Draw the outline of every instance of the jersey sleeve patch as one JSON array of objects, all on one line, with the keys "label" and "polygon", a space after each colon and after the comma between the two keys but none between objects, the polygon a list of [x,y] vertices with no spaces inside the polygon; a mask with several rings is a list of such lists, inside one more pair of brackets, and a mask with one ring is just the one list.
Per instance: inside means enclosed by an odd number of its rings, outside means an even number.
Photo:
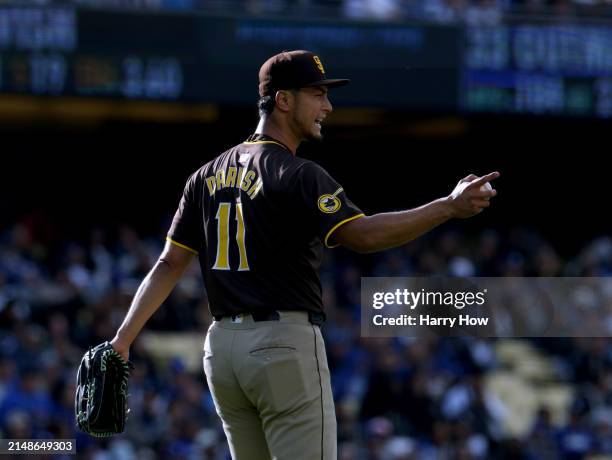
[{"label": "jersey sleeve patch", "polygon": [[308,226],[312,228],[321,242],[327,245],[327,241],[334,230],[344,223],[364,213],[347,197],[344,188],[336,181],[321,167],[315,163],[309,161],[301,167],[293,188],[294,192],[294,202],[299,203],[304,212],[304,219],[308,221]]},{"label": "jersey sleeve patch", "polygon": [[343,191],[343,187],[339,187],[333,194],[324,194],[320,196],[317,202],[319,210],[324,213],[329,214],[335,213],[341,208],[342,204],[338,194]]}]

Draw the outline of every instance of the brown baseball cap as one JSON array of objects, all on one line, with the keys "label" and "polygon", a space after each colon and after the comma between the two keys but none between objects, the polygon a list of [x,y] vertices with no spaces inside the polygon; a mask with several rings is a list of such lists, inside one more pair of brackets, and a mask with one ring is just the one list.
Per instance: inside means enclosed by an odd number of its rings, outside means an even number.
[{"label": "brown baseball cap", "polygon": [[296,50],[292,51],[285,51],[269,58],[261,67],[259,73],[259,93],[261,97],[269,95],[274,95],[277,90],[286,89],[294,89],[306,87],[317,86],[337,87],[345,85],[349,83],[350,79],[330,79],[326,78],[324,67],[319,57],[310,51],[302,50]]}]

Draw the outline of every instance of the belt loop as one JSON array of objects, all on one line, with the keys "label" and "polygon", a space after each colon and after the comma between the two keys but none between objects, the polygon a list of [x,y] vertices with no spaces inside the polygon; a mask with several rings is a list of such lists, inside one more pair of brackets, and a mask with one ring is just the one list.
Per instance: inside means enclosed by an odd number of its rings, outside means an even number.
[{"label": "belt loop", "polygon": [[310,323],[314,325],[320,326],[324,323],[326,319],[326,315],[325,312],[316,312],[308,311],[308,318]]}]

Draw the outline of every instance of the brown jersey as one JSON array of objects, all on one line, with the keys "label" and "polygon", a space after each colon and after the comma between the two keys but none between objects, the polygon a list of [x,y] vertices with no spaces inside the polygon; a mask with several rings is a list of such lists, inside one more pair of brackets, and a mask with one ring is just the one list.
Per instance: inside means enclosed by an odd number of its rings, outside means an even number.
[{"label": "brown jersey", "polygon": [[211,309],[213,315],[231,315],[276,310],[322,311],[322,293],[318,271],[321,261],[323,244],[331,248],[330,238],[335,229],[344,223],[364,215],[347,197],[343,189],[322,167],[311,161],[296,157],[281,143],[265,135],[255,134],[245,142],[233,147],[199,169],[187,180],[183,195],[168,234],[168,240],[198,254]]}]

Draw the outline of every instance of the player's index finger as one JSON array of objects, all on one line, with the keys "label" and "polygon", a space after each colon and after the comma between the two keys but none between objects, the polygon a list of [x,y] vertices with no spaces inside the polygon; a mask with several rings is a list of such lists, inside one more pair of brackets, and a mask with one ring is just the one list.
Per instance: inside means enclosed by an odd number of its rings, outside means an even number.
[{"label": "player's index finger", "polygon": [[493,172],[488,174],[481,177],[472,183],[471,185],[475,187],[478,187],[499,177],[501,173],[497,172]]}]

